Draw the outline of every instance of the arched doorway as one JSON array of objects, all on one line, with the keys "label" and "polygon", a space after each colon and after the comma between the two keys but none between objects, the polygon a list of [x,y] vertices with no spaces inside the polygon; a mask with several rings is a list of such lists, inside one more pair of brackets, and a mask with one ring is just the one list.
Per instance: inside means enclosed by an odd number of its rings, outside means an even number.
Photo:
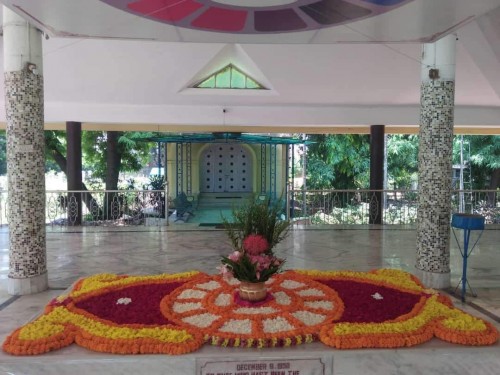
[{"label": "arched doorway", "polygon": [[234,143],[216,143],[208,146],[202,153],[200,159],[200,192],[213,192],[217,193],[230,192],[252,192],[252,161],[250,153],[243,145]]}]

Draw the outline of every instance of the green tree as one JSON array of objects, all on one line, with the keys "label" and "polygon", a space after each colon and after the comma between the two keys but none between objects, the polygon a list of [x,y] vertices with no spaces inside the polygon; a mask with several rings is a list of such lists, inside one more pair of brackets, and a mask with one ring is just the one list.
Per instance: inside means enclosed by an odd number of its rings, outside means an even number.
[{"label": "green tree", "polygon": [[[152,133],[136,132],[116,132],[84,131],[82,134],[82,143],[83,165],[84,168],[92,171],[94,177],[104,182],[106,190],[117,190],[118,186],[118,178],[121,171],[139,171],[147,161],[151,145],[147,142],[139,142],[139,138],[148,137],[152,136]],[[67,169],[66,150],[66,140],[64,132],[46,131],[46,148],[48,156],[52,158],[65,174]],[[86,203],[93,201],[92,196],[84,197]],[[87,186],[83,185],[83,190],[87,190]],[[106,203],[105,207],[110,207]]]},{"label": "green tree", "polygon": [[347,135],[309,135],[307,139],[316,142],[308,146],[307,155],[307,185],[308,189],[343,189],[366,188],[369,184],[370,145],[368,135],[345,134]]},{"label": "green tree", "polygon": [[[66,141],[65,132],[61,131],[45,131],[45,136],[46,168],[46,172],[52,170],[56,171],[60,171],[66,174]],[[57,166],[56,168],[54,164]]]},{"label": "green tree", "polygon": [[7,172],[7,165],[6,144],[6,133],[4,130],[0,131],[0,175],[5,175]]},{"label": "green tree", "polygon": [[488,188],[492,190],[500,188],[500,136],[471,136],[471,161],[474,166],[484,168],[484,173],[489,175],[489,184]]},{"label": "green tree", "polygon": [[[65,132],[61,131],[45,131],[45,136],[46,164],[47,166],[47,162],[56,164],[63,173],[67,174],[66,144],[66,137]],[[97,203],[90,193],[84,192],[82,196],[83,200],[87,206],[88,209],[90,210],[93,204],[98,206]],[[85,184],[82,182],[82,190],[86,191],[88,190]]]},{"label": "green tree", "polygon": [[417,180],[418,168],[418,135],[401,135],[388,135],[387,138],[386,150],[387,156],[387,171],[389,183],[392,183],[395,189],[411,189],[412,183]]},{"label": "green tree", "polygon": [[141,138],[154,136],[152,133],[138,132],[124,132],[110,131],[106,132],[94,131],[87,131],[82,133],[82,142],[83,164],[84,169],[91,170],[93,175],[105,183],[106,190],[116,190],[118,187],[118,176],[120,172],[131,172],[140,170],[148,161],[151,144],[147,142],[140,141]]},{"label": "green tree", "polygon": [[[469,135],[463,136],[464,158],[464,162],[470,160],[472,176],[472,189],[487,189],[494,190],[500,188],[500,136],[482,135]],[[454,153],[453,158],[454,164],[460,164],[460,151],[462,136],[456,136],[454,139]]]},{"label": "green tree", "polygon": [[[98,178],[105,182],[105,190],[118,190],[119,174],[121,172],[138,171],[147,163],[151,146],[148,142],[138,141],[142,138],[152,136],[152,133],[136,132],[126,132],[110,131],[106,132],[94,131],[87,131],[82,134],[82,143],[83,165],[85,169],[91,170],[94,178]],[[116,193],[106,194],[106,198],[104,205],[109,217],[111,206],[110,202],[115,198]]]}]

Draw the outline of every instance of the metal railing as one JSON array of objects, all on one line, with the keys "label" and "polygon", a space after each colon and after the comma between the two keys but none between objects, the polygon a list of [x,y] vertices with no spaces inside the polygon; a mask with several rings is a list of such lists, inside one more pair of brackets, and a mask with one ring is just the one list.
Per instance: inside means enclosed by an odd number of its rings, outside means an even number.
[{"label": "metal railing", "polygon": [[[314,224],[370,224],[379,220],[381,224],[413,224],[417,221],[418,190],[291,190],[288,208],[290,217],[295,223],[307,225]],[[500,224],[500,191],[490,190],[453,190],[451,201],[452,212],[476,213],[485,216],[487,224]]]},{"label": "metal railing", "polygon": [[[163,190],[112,190],[72,191],[61,190],[57,191],[46,191],[46,198],[45,215],[47,224],[62,226],[73,226],[77,225],[92,226],[148,225],[159,226],[168,225],[168,201],[164,198],[169,195]],[[0,225],[8,224],[7,214],[8,206],[8,195],[7,191],[0,191]]]},{"label": "metal railing", "polygon": [[[418,194],[416,190],[290,190],[287,208],[291,219],[297,224],[369,224],[378,220],[383,224],[414,224],[417,219]],[[163,190],[69,191],[46,191],[46,223],[50,225],[65,226],[113,226],[136,225],[163,226],[168,225],[169,209],[172,205],[165,198],[169,194]],[[483,215],[487,224],[500,224],[500,190],[453,190],[451,200],[452,212],[474,213]],[[7,225],[8,193],[0,190],[0,225]]]}]

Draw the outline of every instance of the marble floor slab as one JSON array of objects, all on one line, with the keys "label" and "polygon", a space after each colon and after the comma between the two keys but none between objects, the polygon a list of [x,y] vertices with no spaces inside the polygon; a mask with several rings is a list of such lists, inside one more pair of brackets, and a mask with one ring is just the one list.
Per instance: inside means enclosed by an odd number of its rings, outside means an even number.
[{"label": "marble floor slab", "polygon": [[[13,298],[6,293],[8,269],[8,230],[0,227],[0,342],[11,331],[35,317],[50,299],[61,293],[79,278],[101,272],[124,274],[151,274],[180,272],[194,269],[215,274],[221,255],[227,255],[232,249],[223,231],[187,223],[183,225],[166,227],[116,228],[70,228],[50,227],[47,233],[47,250],[50,290],[36,295]],[[92,352],[73,345],[62,350],[36,357],[13,357],[0,352],[0,374],[130,374],[196,374],[196,362],[199,358],[236,356],[273,357],[289,357],[321,355],[332,359],[332,374],[497,374],[500,367],[500,344],[485,348],[465,347],[433,340],[428,343],[410,349],[333,351],[320,344],[304,345],[295,348],[266,351],[222,348],[205,346],[198,352],[179,357],[159,356],[119,356]],[[412,272],[415,264],[416,233],[414,228],[402,226],[370,226],[314,227],[294,227],[287,238],[276,248],[278,255],[287,259],[287,268],[331,270],[348,269],[363,271],[384,267],[397,268]],[[455,298],[455,305],[475,315],[485,318],[500,328],[500,227],[492,227],[485,230],[469,261],[468,274],[470,283],[479,295],[475,298],[468,295],[465,305]],[[452,237],[451,250],[452,285],[456,285],[460,279],[462,270],[462,258],[458,247]]]}]

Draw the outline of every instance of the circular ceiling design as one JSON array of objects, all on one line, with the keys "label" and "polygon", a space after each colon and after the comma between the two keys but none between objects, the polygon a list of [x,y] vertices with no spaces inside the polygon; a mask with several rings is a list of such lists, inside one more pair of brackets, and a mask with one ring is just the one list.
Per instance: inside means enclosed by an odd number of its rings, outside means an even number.
[{"label": "circular ceiling design", "polygon": [[105,3],[135,15],[175,26],[204,31],[249,34],[281,33],[314,30],[343,24],[382,14],[413,0],[100,0]]}]

